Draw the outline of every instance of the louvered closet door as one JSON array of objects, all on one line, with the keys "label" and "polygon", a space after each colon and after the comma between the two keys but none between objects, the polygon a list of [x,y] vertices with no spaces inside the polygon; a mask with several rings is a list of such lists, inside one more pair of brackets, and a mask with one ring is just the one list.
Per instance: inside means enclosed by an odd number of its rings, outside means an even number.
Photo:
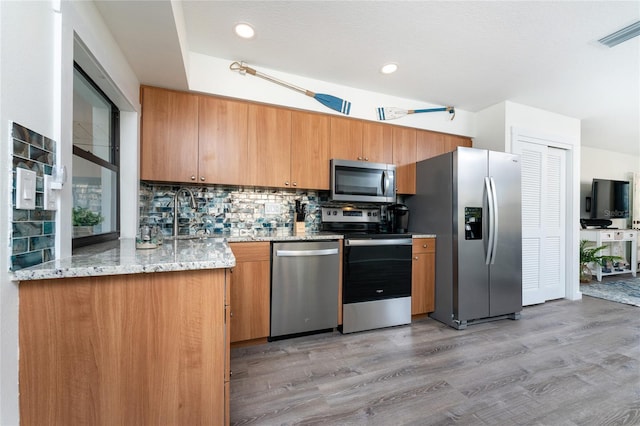
[{"label": "louvered closet door", "polygon": [[523,305],[530,305],[565,297],[566,245],[566,151],[548,146],[518,140],[514,142],[514,152],[521,155],[522,175],[522,224]]}]

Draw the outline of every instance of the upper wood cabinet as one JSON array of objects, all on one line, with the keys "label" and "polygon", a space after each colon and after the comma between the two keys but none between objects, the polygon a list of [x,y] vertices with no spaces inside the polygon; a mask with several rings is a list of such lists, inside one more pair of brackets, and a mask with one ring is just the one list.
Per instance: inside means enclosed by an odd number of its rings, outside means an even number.
[{"label": "upper wood cabinet", "polygon": [[397,192],[401,194],[415,194],[416,190],[416,169],[415,165],[416,159],[416,136],[417,132],[415,128],[397,127],[393,127],[392,140],[393,138],[393,162],[396,166],[396,182]]},{"label": "upper wood cabinet", "polygon": [[459,146],[468,147],[472,147],[472,140],[468,137],[463,136],[448,134],[444,134],[445,146],[449,151],[453,151]]},{"label": "upper wood cabinet", "polygon": [[140,163],[140,176],[141,180],[211,184],[246,185],[323,190],[329,190],[329,159],[335,158],[393,164],[397,165],[396,184],[398,194],[415,194],[415,162],[454,150],[458,146],[471,146],[471,138],[319,113],[302,111],[211,96],[194,94],[146,86],[141,86],[142,105]]},{"label": "upper wood cabinet", "polygon": [[331,134],[330,138],[331,144],[331,158],[339,159],[364,161],[362,150],[363,134],[363,122],[358,120],[331,116]]},{"label": "upper wood cabinet", "polygon": [[423,130],[417,130],[417,161],[421,161],[444,153],[453,151],[459,146],[472,147],[471,139],[467,137],[447,134]]},{"label": "upper wood cabinet", "polygon": [[291,173],[290,163],[291,153],[291,111],[286,109],[255,104],[249,104],[248,111],[248,152],[247,163],[243,170],[247,177],[247,184],[261,186],[284,187],[291,187],[290,179]]},{"label": "upper wood cabinet", "polygon": [[369,123],[358,120],[331,116],[331,158],[374,162],[383,163],[390,163],[393,161],[392,150],[392,130],[391,126],[375,123]]},{"label": "upper wood cabinet", "polygon": [[364,158],[368,161],[379,163],[393,163],[393,128],[387,124],[373,123],[364,123],[363,130],[363,148],[362,150]]},{"label": "upper wood cabinet", "polygon": [[330,136],[330,120],[328,116],[322,114],[293,111],[291,118],[291,166],[290,186],[299,188],[325,190],[329,190],[329,162],[331,157]]},{"label": "upper wood cabinet", "polygon": [[247,121],[248,117],[248,103],[207,96],[199,96],[199,121],[198,132],[199,146],[198,159],[199,181],[206,183],[233,184],[247,184],[247,174],[245,168],[248,155]]},{"label": "upper wood cabinet", "polygon": [[142,107],[140,160],[140,179],[145,180],[171,181],[178,182],[194,182],[199,180],[198,169],[198,96],[192,94],[151,87],[141,86]]},{"label": "upper wood cabinet", "polygon": [[449,150],[445,148],[444,134],[422,130],[417,130],[417,161],[421,161],[426,159],[431,158],[449,151]]}]

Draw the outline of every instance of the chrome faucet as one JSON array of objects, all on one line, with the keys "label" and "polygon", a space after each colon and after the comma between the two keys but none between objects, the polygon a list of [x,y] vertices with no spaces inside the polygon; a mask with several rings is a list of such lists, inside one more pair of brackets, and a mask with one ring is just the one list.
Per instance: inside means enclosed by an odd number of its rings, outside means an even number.
[{"label": "chrome faucet", "polygon": [[180,188],[175,192],[173,201],[174,205],[174,209],[173,216],[174,214],[173,232],[173,236],[177,237],[179,233],[178,230],[179,202],[179,196],[182,192],[186,192],[190,197],[190,207],[196,210],[197,206],[193,192],[187,188]]}]

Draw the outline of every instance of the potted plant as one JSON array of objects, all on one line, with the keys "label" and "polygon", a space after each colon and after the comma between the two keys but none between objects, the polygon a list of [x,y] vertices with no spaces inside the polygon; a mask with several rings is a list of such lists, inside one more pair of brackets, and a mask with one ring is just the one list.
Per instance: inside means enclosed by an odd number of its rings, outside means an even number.
[{"label": "potted plant", "polygon": [[580,283],[589,283],[592,278],[592,273],[589,264],[596,264],[603,268],[608,262],[611,262],[622,259],[618,256],[604,255],[599,255],[599,252],[607,246],[591,247],[586,246],[590,242],[587,240],[580,240]]},{"label": "potted plant", "polygon": [[93,235],[93,226],[100,224],[105,218],[98,213],[96,213],[87,208],[81,207],[74,207],[72,211],[72,223],[74,227],[74,237]]}]

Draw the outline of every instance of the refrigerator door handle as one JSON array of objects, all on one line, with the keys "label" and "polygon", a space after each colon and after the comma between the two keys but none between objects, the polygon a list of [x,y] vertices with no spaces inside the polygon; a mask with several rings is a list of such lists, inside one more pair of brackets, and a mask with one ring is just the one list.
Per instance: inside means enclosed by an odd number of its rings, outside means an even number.
[{"label": "refrigerator door handle", "polygon": [[494,209],[493,217],[494,215],[492,231],[493,229],[493,246],[491,258],[491,264],[494,264],[498,245],[499,233],[499,211],[495,179],[492,176],[490,179],[491,188],[493,195],[493,203]]},{"label": "refrigerator door handle", "polygon": [[490,264],[492,257],[494,241],[494,207],[493,192],[491,186],[491,182],[489,177],[485,177],[484,180],[486,192],[487,193],[488,205],[489,220],[488,229],[488,242],[485,261],[486,266]]}]

